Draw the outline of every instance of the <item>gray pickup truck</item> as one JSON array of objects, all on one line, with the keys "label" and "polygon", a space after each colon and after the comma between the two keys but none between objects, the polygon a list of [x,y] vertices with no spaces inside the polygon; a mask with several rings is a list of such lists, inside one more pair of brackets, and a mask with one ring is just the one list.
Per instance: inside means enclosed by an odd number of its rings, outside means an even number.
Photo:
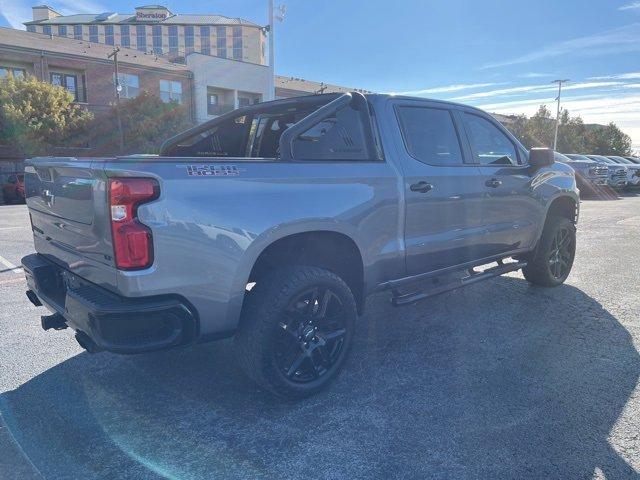
[{"label": "gray pickup truck", "polygon": [[34,158],[26,164],[26,197],[37,252],[22,259],[32,303],[47,306],[53,314],[41,317],[43,329],[74,328],[78,342],[90,352],[138,353],[234,336],[240,365],[260,385],[282,396],[299,398],[316,392],[334,378],[346,359],[367,295],[388,290],[396,307],[521,268],[528,282],[549,287],[563,283],[572,268],[579,203],[573,169],[554,160],[553,151],[544,149],[527,150],[488,113],[464,105],[398,96],[350,94],[312,96],[271,102],[238,109],[166,141],[159,156],[134,156],[115,158]]}]

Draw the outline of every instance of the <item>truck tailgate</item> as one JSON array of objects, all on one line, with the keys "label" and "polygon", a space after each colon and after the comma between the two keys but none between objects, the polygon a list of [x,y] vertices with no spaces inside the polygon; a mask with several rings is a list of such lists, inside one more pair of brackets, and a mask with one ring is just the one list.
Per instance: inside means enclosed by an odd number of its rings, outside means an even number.
[{"label": "truck tailgate", "polygon": [[103,173],[104,160],[47,157],[28,160],[25,169],[25,195],[31,219],[36,251],[82,277],[92,282],[114,290],[116,286],[116,270],[114,266],[107,198],[106,178]]}]

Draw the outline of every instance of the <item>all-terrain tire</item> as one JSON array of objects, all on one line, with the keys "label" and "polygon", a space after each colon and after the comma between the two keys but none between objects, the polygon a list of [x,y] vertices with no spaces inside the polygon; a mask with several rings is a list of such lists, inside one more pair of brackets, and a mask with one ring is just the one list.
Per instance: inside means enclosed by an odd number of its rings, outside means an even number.
[{"label": "all-terrain tire", "polygon": [[[334,379],[344,363],[352,343],[357,313],[356,304],[352,291],[342,279],[328,270],[311,266],[288,266],[277,269],[258,281],[245,300],[239,328],[234,341],[237,357],[243,371],[260,386],[284,398],[298,399],[314,394],[323,388]],[[315,289],[332,292],[332,301],[339,302],[342,308],[339,316],[344,325],[340,350],[331,366],[326,368],[320,376],[307,382],[295,381],[284,372],[277,357],[282,346],[283,325],[286,321],[291,302],[297,302],[298,296]],[[296,355],[296,345],[293,345],[293,355]],[[297,330],[302,339],[304,334]],[[305,348],[300,345],[301,351]]]},{"label": "all-terrain tire", "polygon": [[548,287],[554,287],[563,283],[569,275],[574,261],[576,244],[576,229],[574,223],[566,217],[550,216],[547,220],[535,255],[522,270],[526,280],[533,284]]}]

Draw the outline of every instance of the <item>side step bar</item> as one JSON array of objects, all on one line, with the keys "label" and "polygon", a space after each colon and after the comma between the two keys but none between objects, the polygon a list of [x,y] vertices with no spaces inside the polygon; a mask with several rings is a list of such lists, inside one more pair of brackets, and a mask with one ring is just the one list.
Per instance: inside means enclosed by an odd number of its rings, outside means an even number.
[{"label": "side step bar", "polygon": [[487,269],[481,272],[477,272],[472,268],[468,270],[468,276],[456,280],[447,284],[436,286],[426,291],[401,294],[396,290],[394,290],[391,302],[394,307],[403,306],[449,291],[511,272],[519,270],[526,266],[528,262],[520,261],[518,262],[505,263],[499,262],[497,266]]}]

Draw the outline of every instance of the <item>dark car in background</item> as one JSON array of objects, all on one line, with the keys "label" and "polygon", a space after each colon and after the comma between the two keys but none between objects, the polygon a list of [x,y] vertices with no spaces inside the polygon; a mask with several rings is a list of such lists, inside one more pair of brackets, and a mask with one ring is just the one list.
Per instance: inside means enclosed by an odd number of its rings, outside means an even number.
[{"label": "dark car in background", "polygon": [[554,154],[555,161],[563,163],[572,167],[575,172],[576,181],[581,193],[594,194],[598,193],[609,184],[609,168],[590,159],[581,155],[555,153]]}]

